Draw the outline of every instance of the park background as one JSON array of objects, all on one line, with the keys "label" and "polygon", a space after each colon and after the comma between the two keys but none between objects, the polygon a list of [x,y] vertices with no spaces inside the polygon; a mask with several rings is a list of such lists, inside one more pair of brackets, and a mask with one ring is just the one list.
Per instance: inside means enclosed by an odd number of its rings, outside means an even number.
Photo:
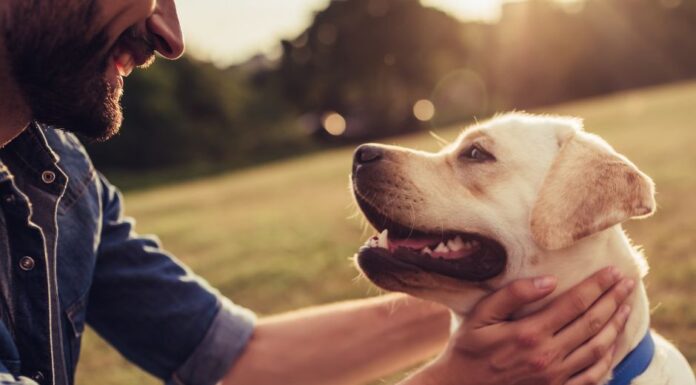
[{"label": "park background", "polygon": [[[380,293],[360,278],[349,259],[369,234],[351,201],[348,185],[352,149],[360,142],[379,141],[435,151],[440,148],[429,132],[452,140],[466,124],[512,109],[584,117],[587,129],[604,137],[656,180],[659,208],[655,217],[626,224],[635,242],[644,246],[652,268],[647,281],[653,309],[653,326],[673,341],[694,366],[696,359],[696,311],[691,303],[696,275],[696,199],[696,0],[497,1],[493,0],[204,0],[178,2],[183,26],[188,37],[189,54],[175,63],[161,60],[147,70],[134,72],[126,81],[124,125],[120,135],[108,142],[87,144],[96,166],[125,191],[127,214],[136,217],[139,232],[158,234],[165,247],[234,301],[264,315],[322,303]],[[76,384],[155,384],[159,382],[129,364],[90,330],[86,333]],[[400,375],[376,383],[393,384]]]}]

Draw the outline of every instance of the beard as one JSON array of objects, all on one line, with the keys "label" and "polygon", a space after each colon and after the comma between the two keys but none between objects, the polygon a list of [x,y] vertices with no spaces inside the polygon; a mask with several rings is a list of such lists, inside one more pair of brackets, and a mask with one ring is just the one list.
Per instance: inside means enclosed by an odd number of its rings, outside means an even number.
[{"label": "beard", "polygon": [[18,0],[9,7],[8,26],[4,32],[11,73],[32,113],[33,119],[49,125],[71,131],[93,140],[102,141],[109,139],[117,133],[122,123],[122,113],[120,102],[122,90],[111,85],[105,78],[110,56],[107,49],[108,37],[105,31],[93,32],[92,27],[100,13],[97,1],[89,0]]}]

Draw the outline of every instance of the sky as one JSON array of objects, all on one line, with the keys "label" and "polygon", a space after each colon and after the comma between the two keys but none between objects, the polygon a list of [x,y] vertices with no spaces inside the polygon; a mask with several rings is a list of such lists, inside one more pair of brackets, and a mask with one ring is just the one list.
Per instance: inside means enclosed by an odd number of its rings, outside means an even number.
[{"label": "sky", "polygon": [[[260,52],[273,56],[279,54],[279,41],[284,38],[293,38],[300,34],[310,23],[315,12],[328,6],[329,0],[178,0],[177,5],[186,40],[188,52],[202,59],[212,61],[221,66],[225,66],[241,62]],[[494,20],[498,17],[501,0],[421,0],[424,5],[437,7],[463,20]]]}]

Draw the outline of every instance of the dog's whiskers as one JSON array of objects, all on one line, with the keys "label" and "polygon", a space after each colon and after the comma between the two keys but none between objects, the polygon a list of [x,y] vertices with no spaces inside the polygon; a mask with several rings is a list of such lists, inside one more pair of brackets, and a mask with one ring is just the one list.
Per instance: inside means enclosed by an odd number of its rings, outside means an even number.
[{"label": "dog's whiskers", "polygon": [[429,131],[430,136],[434,138],[438,143],[440,145],[441,149],[449,145],[451,143],[450,142],[436,134],[435,132],[431,131]]},{"label": "dog's whiskers", "polygon": [[409,204],[410,211],[411,215],[410,226],[410,230],[409,234],[407,238],[410,238],[413,233],[415,229],[416,215],[415,208],[412,202],[408,202]]},{"label": "dog's whiskers", "polygon": [[353,201],[347,205],[345,209],[351,210],[351,208],[353,212],[354,213],[349,215],[346,219],[352,219],[357,218],[360,216],[361,212],[356,202],[354,201]]}]

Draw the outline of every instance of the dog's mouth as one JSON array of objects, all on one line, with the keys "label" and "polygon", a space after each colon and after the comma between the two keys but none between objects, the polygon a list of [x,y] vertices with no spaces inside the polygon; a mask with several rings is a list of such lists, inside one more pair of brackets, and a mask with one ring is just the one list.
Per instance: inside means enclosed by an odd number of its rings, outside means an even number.
[{"label": "dog's mouth", "polygon": [[356,194],[356,198],[361,209],[372,225],[378,230],[379,234],[368,239],[357,255],[358,264],[368,276],[379,273],[404,271],[415,272],[419,271],[471,282],[481,282],[497,276],[503,272],[506,266],[507,256],[505,248],[497,241],[479,234],[445,230],[434,233],[405,226],[389,218]]}]

